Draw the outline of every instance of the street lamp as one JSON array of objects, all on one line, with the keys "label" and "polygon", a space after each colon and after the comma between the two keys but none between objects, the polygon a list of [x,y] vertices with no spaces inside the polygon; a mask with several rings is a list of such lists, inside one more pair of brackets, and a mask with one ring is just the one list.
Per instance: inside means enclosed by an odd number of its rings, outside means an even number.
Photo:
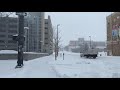
[{"label": "street lamp", "polygon": [[41,48],[40,52],[42,52],[42,45],[43,41],[40,41]]},{"label": "street lamp", "polygon": [[91,47],[91,36],[89,36],[90,38],[90,49]]},{"label": "street lamp", "polygon": [[58,28],[60,25],[59,23],[57,26],[57,57],[58,55],[58,48],[59,50],[58,43],[59,43],[58,36],[59,38],[58,33]]},{"label": "street lamp", "polygon": [[29,27],[24,27],[25,33],[25,51],[26,53],[29,49]]}]

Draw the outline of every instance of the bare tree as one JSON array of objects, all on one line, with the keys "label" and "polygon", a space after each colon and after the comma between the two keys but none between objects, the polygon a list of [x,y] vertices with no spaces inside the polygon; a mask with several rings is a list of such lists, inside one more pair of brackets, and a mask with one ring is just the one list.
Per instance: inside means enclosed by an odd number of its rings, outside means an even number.
[{"label": "bare tree", "polygon": [[[55,60],[56,60],[58,55],[58,51],[61,45],[60,42],[61,42],[61,38],[58,34],[57,36],[56,28],[54,26],[53,29],[53,42],[55,55]],[[57,33],[60,34],[60,31]]]}]

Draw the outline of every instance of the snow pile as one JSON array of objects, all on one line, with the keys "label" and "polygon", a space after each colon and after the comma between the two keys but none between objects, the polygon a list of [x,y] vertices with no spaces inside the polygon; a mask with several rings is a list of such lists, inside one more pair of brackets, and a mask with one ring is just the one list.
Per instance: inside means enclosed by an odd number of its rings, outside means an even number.
[{"label": "snow pile", "polygon": [[17,54],[19,52],[12,50],[0,50],[0,54]]},{"label": "snow pile", "polygon": [[31,52],[23,52],[26,54],[49,54],[47,53],[43,53]]},{"label": "snow pile", "polygon": [[99,55],[103,56],[107,56],[107,52],[98,52],[98,56],[101,56]]}]

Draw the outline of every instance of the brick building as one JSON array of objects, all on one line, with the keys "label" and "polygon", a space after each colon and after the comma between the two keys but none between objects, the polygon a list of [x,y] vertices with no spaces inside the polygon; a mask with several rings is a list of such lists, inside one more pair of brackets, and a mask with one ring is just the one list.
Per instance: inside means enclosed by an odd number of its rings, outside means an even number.
[{"label": "brick building", "polygon": [[120,56],[120,12],[113,12],[115,13],[110,13],[112,14],[106,17],[107,23],[107,51],[108,55],[119,56]]}]

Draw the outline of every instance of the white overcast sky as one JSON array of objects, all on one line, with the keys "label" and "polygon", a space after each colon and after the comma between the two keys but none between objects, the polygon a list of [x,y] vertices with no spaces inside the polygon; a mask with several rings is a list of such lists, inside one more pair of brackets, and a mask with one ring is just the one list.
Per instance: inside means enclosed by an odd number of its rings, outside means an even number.
[{"label": "white overcast sky", "polygon": [[110,15],[112,13],[110,12],[45,12],[45,17],[46,19],[49,14],[51,16],[52,24],[53,26],[57,26],[55,25],[60,24],[59,30],[61,31],[60,35],[62,38],[62,45],[68,45],[69,41],[72,40],[76,40],[81,37],[82,38],[86,38],[84,39],[89,40],[89,36],[91,36],[91,39],[95,41],[106,41],[106,16]]}]

